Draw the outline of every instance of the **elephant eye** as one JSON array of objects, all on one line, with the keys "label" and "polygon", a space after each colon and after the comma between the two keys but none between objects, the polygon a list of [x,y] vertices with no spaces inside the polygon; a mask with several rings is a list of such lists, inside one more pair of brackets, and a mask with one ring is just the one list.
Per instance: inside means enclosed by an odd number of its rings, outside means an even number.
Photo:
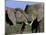
[{"label": "elephant eye", "polygon": [[32,21],[28,21],[29,25],[31,22]]}]

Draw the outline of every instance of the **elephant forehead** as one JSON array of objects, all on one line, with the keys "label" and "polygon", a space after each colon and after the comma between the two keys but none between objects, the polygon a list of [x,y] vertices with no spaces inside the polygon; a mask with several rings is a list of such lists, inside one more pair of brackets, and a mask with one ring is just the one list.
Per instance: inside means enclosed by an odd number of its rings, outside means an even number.
[{"label": "elephant forehead", "polygon": [[20,11],[17,11],[16,13],[16,17],[21,17],[21,15],[22,15]]},{"label": "elephant forehead", "polygon": [[21,16],[16,18],[16,20],[21,22],[22,21],[27,21],[27,19],[23,16],[25,15],[21,15]]}]

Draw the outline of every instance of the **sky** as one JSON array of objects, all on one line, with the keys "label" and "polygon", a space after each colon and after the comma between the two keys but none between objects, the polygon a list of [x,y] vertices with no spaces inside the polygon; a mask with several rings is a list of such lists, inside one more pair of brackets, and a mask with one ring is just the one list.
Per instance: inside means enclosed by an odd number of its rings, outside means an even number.
[{"label": "sky", "polygon": [[6,1],[6,5],[5,3],[6,7],[14,8],[18,8],[25,9],[25,6],[28,5],[26,4],[31,5],[36,3],[29,2],[19,1],[7,0]]}]

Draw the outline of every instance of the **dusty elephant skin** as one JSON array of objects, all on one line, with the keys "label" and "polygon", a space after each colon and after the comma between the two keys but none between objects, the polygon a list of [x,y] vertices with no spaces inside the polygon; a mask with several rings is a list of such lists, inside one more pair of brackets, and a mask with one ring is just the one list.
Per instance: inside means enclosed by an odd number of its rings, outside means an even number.
[{"label": "dusty elephant skin", "polygon": [[[5,35],[11,35],[20,34],[33,33],[37,33],[44,32],[44,3],[43,2],[39,3],[41,2],[35,2],[36,4],[29,5],[29,4],[26,5],[24,10],[20,8],[12,8],[6,7],[5,14],[5,23],[6,21],[5,26]],[[33,2],[32,1],[32,3],[33,3]]]}]

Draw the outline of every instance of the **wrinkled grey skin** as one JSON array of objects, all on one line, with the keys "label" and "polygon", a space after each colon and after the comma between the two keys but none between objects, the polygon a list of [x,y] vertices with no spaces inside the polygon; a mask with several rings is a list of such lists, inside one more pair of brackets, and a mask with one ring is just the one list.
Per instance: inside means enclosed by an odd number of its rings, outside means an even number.
[{"label": "wrinkled grey skin", "polygon": [[[23,31],[23,33],[27,33],[27,30],[29,34],[31,31],[29,31],[30,29],[28,29],[28,24],[27,21],[29,20],[29,21],[33,21],[37,17],[37,19],[39,21],[41,20],[41,22],[40,22],[40,32],[43,32],[44,31],[44,4],[43,3],[38,3],[31,6],[29,5],[29,7],[27,10],[30,8],[30,9],[32,9],[31,13],[28,14],[26,14],[26,12],[20,9],[19,10],[13,9],[13,8],[6,8],[6,9],[8,11],[7,13],[8,13],[8,16],[9,16],[10,20],[12,20],[12,21],[14,25],[13,26],[9,26],[9,24],[8,25],[6,24],[6,32],[7,32],[7,30],[9,30],[9,29],[7,29],[7,28],[10,28],[11,27],[11,28],[13,27],[16,26],[16,21],[18,21],[18,22],[25,22],[27,24],[27,26],[25,26],[25,31]],[[31,27],[32,24],[29,27]],[[31,18],[29,19],[29,18]],[[28,19],[28,20],[27,19]],[[23,24],[22,24],[23,25]],[[19,32],[20,32],[20,31]]]},{"label": "wrinkled grey skin", "polygon": [[[31,14],[32,14],[33,18],[35,19],[37,16],[37,20],[40,21],[41,19],[40,25],[39,23],[40,28],[39,28],[41,33],[42,32],[44,31],[44,3],[35,3],[37,4],[29,5],[28,7],[26,12],[25,10],[26,13]],[[30,10],[31,10],[31,11],[30,12]],[[35,30],[34,29],[34,31],[35,31]]]},{"label": "wrinkled grey skin", "polygon": [[[11,28],[15,26],[16,26],[16,21],[19,22],[25,22],[27,24],[28,15],[26,13],[25,14],[23,10],[19,10],[11,8],[8,8],[6,9],[10,20],[13,22],[13,26],[8,25],[10,24],[6,24],[6,28],[6,33],[8,32],[9,33],[9,31],[8,31],[7,30],[8,30],[10,29],[7,29],[8,28],[12,27]],[[7,23],[7,22],[6,21],[6,23]]]}]

